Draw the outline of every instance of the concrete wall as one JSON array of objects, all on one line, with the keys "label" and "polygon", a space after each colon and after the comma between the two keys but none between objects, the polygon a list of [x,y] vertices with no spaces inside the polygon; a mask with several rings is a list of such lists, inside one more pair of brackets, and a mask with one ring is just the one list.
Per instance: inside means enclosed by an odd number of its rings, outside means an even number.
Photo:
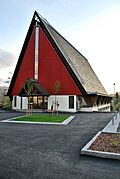
[{"label": "concrete wall", "polygon": [[110,111],[110,103],[106,104],[105,104],[98,106],[98,111]]},{"label": "concrete wall", "polygon": [[83,112],[89,112],[98,111],[105,112],[103,111],[110,112],[110,102],[109,104],[105,104],[97,106],[89,107],[83,107],[79,110]]}]

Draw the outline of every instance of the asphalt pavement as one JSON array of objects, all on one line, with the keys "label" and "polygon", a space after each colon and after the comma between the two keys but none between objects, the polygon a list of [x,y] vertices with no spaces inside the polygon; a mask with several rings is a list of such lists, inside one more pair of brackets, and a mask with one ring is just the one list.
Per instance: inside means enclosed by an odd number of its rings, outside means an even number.
[{"label": "asphalt pavement", "polygon": [[[113,114],[111,113],[78,113],[71,123],[66,126],[50,125],[23,124],[7,123],[0,123],[0,179],[120,179],[120,161],[116,160],[105,159],[92,157],[88,156],[84,156],[80,155],[80,151],[87,142],[99,131],[103,129],[112,118]],[[6,112],[0,112],[0,120],[11,117],[22,115],[22,113]]]},{"label": "asphalt pavement", "polygon": [[0,121],[3,120],[15,117],[21,116],[27,114],[24,112],[20,112],[12,110],[0,110]]}]

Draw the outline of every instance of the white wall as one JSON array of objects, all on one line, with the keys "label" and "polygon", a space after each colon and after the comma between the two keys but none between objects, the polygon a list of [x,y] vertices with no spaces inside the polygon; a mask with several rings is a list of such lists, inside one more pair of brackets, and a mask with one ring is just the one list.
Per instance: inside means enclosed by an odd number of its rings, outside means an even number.
[{"label": "white wall", "polygon": [[28,98],[26,97],[22,97],[22,109],[27,109],[28,107],[27,106],[28,102]]},{"label": "white wall", "polygon": [[[74,94],[74,109],[69,109],[69,96],[67,95],[56,95],[56,101],[58,101],[59,104],[58,109],[59,111],[68,112],[76,112],[76,97]],[[52,95],[48,97],[48,110],[50,110],[52,105],[52,102],[55,101],[55,96],[53,95]],[[72,94],[71,96],[73,96]]]},{"label": "white wall", "polygon": [[101,111],[110,111],[110,102],[109,104],[105,104],[98,106],[98,110]]},{"label": "white wall", "polygon": [[78,111],[85,112],[93,112],[93,110],[94,112],[93,107],[80,107],[82,108]]},{"label": "white wall", "polygon": [[[17,110],[21,109],[21,97],[17,96],[16,97],[16,106],[14,106],[15,95],[14,97],[13,95],[12,108],[12,109]],[[28,98],[26,97],[22,97],[22,109],[27,109]]]},{"label": "white wall", "polygon": [[106,111],[110,112],[110,102],[109,104],[99,105],[100,106],[87,107],[83,107],[79,110],[83,112],[88,112],[99,111],[103,112]]},{"label": "white wall", "polygon": [[[78,102],[77,100],[77,96],[74,95],[74,109],[69,109],[69,96],[67,95],[56,95],[56,101],[58,101],[59,104],[58,109],[59,111],[68,112],[77,112],[76,106],[76,102]],[[97,111],[110,111],[110,103],[108,104],[103,104],[98,106],[88,107],[84,107],[79,110],[79,111],[83,111],[85,112],[90,111],[88,112]],[[13,96],[12,107],[15,110],[20,110],[21,108],[21,97],[17,96],[16,97],[17,101],[16,99],[16,108],[14,105],[14,100],[15,96]],[[48,110],[50,110],[52,105],[52,102],[55,101],[55,96],[53,95],[52,95],[48,97]],[[27,109],[28,98],[26,97],[22,97],[22,109]]]}]

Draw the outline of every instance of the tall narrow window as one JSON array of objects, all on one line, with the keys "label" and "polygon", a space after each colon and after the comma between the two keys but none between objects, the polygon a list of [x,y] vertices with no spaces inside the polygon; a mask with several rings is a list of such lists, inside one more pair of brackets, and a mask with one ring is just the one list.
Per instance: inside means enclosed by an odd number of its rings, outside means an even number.
[{"label": "tall narrow window", "polygon": [[35,67],[34,78],[37,79],[38,79],[38,50],[39,36],[39,24],[38,26],[36,21],[35,32]]},{"label": "tall narrow window", "polygon": [[22,96],[21,98],[21,103],[20,104],[22,110]]},{"label": "tall narrow window", "polygon": [[17,105],[17,96],[14,96],[14,107],[18,106]]},{"label": "tall narrow window", "polygon": [[69,108],[72,109],[74,108],[74,96],[69,96]]}]

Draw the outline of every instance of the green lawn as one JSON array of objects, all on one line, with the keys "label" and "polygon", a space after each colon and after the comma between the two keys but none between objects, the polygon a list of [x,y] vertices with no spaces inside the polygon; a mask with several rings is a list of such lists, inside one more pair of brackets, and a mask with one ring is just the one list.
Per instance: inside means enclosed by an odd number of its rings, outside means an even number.
[{"label": "green lawn", "polygon": [[27,121],[32,122],[54,122],[61,123],[69,117],[70,116],[61,115],[57,116],[53,115],[54,116],[50,115],[44,115],[38,114],[34,114],[31,116],[25,116],[18,118],[14,119],[14,121],[25,121],[29,122]]}]

